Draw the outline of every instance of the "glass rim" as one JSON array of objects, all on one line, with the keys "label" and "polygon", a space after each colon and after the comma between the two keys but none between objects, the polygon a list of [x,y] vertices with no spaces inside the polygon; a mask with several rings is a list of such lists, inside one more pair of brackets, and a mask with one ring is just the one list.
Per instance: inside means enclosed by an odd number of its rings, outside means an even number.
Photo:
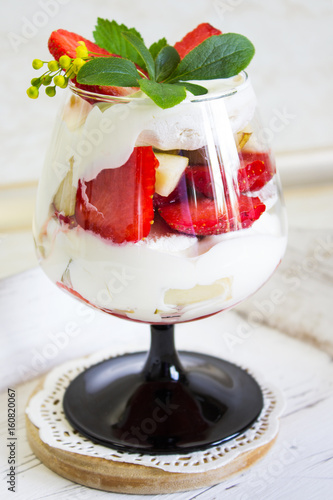
[{"label": "glass rim", "polygon": [[[134,96],[134,93],[129,95],[117,96],[102,94],[80,88],[70,81],[69,82],[68,87],[71,92],[80,97],[95,100],[96,102],[122,103],[138,102],[147,102],[148,99],[151,100],[148,96],[143,97],[141,96]],[[205,94],[198,96],[193,95],[189,96],[179,104],[184,104],[202,102],[214,100],[231,96],[235,94],[249,83],[249,78],[247,72],[243,70],[239,74],[234,76],[243,76],[244,80],[239,84],[219,92],[213,91],[211,95]],[[229,79],[220,79],[224,81]]]}]

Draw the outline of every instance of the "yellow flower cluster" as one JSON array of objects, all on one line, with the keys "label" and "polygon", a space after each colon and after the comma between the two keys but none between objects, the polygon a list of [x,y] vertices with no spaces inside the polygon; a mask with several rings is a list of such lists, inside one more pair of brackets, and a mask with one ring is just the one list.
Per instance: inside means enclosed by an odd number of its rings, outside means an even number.
[{"label": "yellow flower cluster", "polygon": [[[75,78],[80,69],[89,59],[89,52],[84,42],[79,40],[76,50],[76,57],[71,59],[68,55],[64,55],[59,58],[59,61],[53,60],[47,62],[39,59],[34,59],[31,66],[36,70],[41,69],[47,63],[48,70],[38,78],[33,78],[31,81],[31,85],[27,90],[27,96],[33,99],[38,98],[41,85],[45,86],[45,92],[50,98],[56,95],[56,87],[62,88],[66,88],[69,80]],[[54,85],[49,85],[53,82]]]}]

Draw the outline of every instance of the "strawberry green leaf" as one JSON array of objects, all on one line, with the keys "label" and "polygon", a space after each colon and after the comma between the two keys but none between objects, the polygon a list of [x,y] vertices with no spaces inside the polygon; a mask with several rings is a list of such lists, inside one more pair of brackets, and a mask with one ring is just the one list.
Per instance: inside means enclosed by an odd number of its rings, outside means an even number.
[{"label": "strawberry green leaf", "polygon": [[154,60],[155,60],[158,54],[163,47],[167,45],[167,41],[166,38],[163,38],[154,43],[149,47],[149,51],[151,54]]},{"label": "strawberry green leaf", "polygon": [[139,65],[142,69],[146,69],[143,60],[138,53],[130,43],[122,37],[122,32],[126,31],[131,33],[143,42],[143,39],[139,32],[134,28],[129,28],[123,24],[119,24],[115,21],[111,21],[101,18],[97,18],[97,24],[93,33],[96,44],[110,52],[112,54],[116,54],[122,57],[130,60]]},{"label": "strawberry green leaf", "polygon": [[155,67],[156,81],[160,82],[164,80],[173,73],[180,62],[180,57],[177,51],[172,47],[167,45],[161,49],[157,56],[155,60]]},{"label": "strawberry green leaf", "polygon": [[160,108],[166,109],[174,106],[178,104],[183,101],[186,97],[186,91],[184,86],[161,83],[154,82],[147,79],[140,79],[139,83],[141,90],[157,104]]},{"label": "strawberry green leaf", "polygon": [[152,56],[148,49],[140,38],[135,35],[130,31],[122,32],[122,35],[126,41],[128,41],[135,49],[144,61],[149,76],[151,80],[155,80],[155,70],[154,61]]},{"label": "strawberry green leaf", "polygon": [[205,80],[221,78],[228,78],[237,74],[248,66],[254,54],[255,50],[251,42],[245,37],[241,35],[232,33],[213,36],[208,38],[188,53],[181,61],[172,75],[167,80],[168,83],[191,80]]},{"label": "strawberry green leaf", "polygon": [[103,57],[99,58],[95,58],[87,62],[82,66],[77,75],[77,81],[82,84],[93,85],[120,86],[129,87],[138,86],[138,80],[140,76],[133,62],[128,60],[114,57]]},{"label": "strawberry green leaf", "polygon": [[190,92],[194,95],[197,96],[203,95],[208,93],[208,90],[204,87],[199,85],[186,82],[179,82],[174,84],[174,85],[178,85],[183,86]]}]

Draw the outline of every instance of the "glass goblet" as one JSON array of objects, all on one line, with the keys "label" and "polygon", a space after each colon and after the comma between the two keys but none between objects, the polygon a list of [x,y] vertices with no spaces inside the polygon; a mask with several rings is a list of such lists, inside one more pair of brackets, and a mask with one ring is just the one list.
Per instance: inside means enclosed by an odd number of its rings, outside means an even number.
[{"label": "glass goblet", "polygon": [[63,403],[66,416],[75,429],[93,441],[115,449],[145,453],[186,453],[222,443],[244,432],[258,418],[263,406],[262,392],[256,381],[245,371],[226,361],[203,354],[188,352],[177,353],[174,342],[174,324],[207,317],[230,308],[257,291],[269,278],[280,263],[286,244],[286,218],[273,156],[264,140],[264,132],[257,114],[255,94],[245,72],[231,79],[207,82],[210,91],[205,96],[189,98],[175,107],[162,110],[142,94],[121,97],[101,95],[71,86],[59,115],[39,187],[34,225],[34,235],[41,266],[50,279],[61,288],[92,307],[124,319],[151,324],[151,346],[149,352],[134,353],[108,359],[86,370],[73,380],[66,391]]}]

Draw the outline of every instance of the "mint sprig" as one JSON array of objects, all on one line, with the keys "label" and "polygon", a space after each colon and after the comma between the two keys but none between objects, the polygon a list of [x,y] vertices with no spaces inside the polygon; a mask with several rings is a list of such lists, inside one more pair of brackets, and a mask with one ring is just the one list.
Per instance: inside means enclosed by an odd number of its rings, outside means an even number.
[{"label": "mint sprig", "polygon": [[112,22],[99,18],[94,33],[96,43],[110,52],[122,57],[107,57],[95,58],[85,63],[77,74],[77,81],[82,84],[133,87],[138,87],[160,107],[164,109],[172,107],[183,101],[186,97],[186,90],[196,96],[202,95],[208,92],[205,87],[191,82],[188,80],[207,80],[233,77],[248,66],[254,54],[254,48],[251,42],[244,36],[232,33],[212,36],[208,38],[192,50],[181,60],[176,49],[168,45],[166,39],[162,38],[148,48],[145,44],[141,35],[134,28],[128,29],[125,25]]}]

